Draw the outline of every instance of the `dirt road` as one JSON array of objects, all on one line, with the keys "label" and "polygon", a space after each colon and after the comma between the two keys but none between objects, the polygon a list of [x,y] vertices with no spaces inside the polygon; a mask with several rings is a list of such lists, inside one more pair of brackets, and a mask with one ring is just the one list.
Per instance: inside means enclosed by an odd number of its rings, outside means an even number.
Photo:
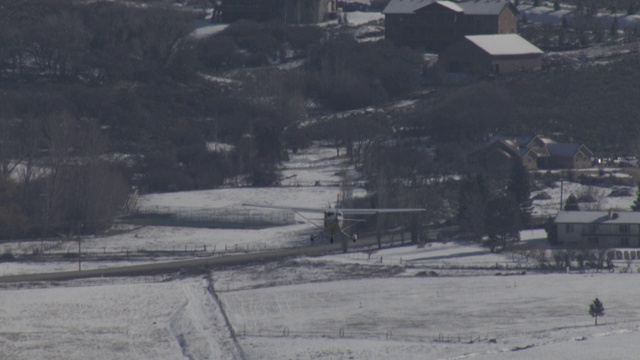
[{"label": "dirt road", "polygon": [[[60,281],[76,279],[100,277],[137,276],[143,275],[206,272],[212,268],[224,266],[234,266],[266,261],[271,261],[287,257],[304,256],[314,257],[343,252],[343,243],[336,243],[332,244],[319,245],[304,247],[290,248],[236,255],[217,256],[143,264],[109,268],[74,271],[28,274],[7,276],[0,277],[0,283],[50,281]],[[354,251],[370,248],[376,248],[377,242],[375,238],[360,239],[356,244],[349,242],[347,246]],[[387,244],[392,240],[387,237],[382,240],[383,244]]]}]

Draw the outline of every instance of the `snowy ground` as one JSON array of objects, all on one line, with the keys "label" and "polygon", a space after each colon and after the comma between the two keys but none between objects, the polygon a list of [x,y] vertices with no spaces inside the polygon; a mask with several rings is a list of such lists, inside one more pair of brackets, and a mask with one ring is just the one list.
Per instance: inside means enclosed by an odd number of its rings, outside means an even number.
[{"label": "snowy ground", "polygon": [[[589,203],[580,203],[581,210],[609,210],[609,209],[629,211],[636,197],[635,191],[632,187],[618,186],[612,188],[592,186],[584,186],[578,183],[571,182],[566,181],[562,187],[559,182],[556,187],[535,192],[534,195],[539,192],[544,191],[553,198],[546,200],[534,200],[534,207],[533,216],[554,216],[558,211],[560,207],[560,195],[562,191],[565,202],[571,193],[577,197],[584,195],[593,195],[597,201]],[[631,195],[627,196],[609,196],[614,189],[619,189],[624,188],[629,189]]]},{"label": "snowy ground", "polygon": [[[221,295],[235,328],[241,336],[240,343],[249,358],[261,358],[267,354],[272,358],[337,359],[386,359],[391,358],[414,359],[457,359],[471,357],[475,359],[516,358],[525,359],[562,358],[559,349],[570,351],[565,358],[598,359],[603,355],[590,353],[597,346],[607,346],[610,359],[631,359],[636,357],[640,313],[635,305],[635,289],[627,285],[638,275],[604,274],[534,274],[519,276],[399,277],[333,281],[275,286],[226,292]],[[601,326],[595,327],[587,312],[589,301],[596,297],[607,303],[608,315],[600,319]]]},{"label": "snowy ground", "polygon": [[0,291],[0,301],[3,305],[0,311],[0,358],[5,359],[162,359],[233,359],[238,352],[228,335],[228,330],[217,304],[206,290],[206,280],[190,279],[161,283],[130,283],[126,279],[109,283],[74,283],[38,288],[10,288]]},{"label": "snowy ground", "polygon": [[[310,259],[302,258],[212,271],[213,286],[223,307],[207,290],[207,280],[169,276],[85,280],[51,284],[46,283],[5,285],[0,288],[0,359],[123,359],[466,359],[571,359],[637,359],[640,313],[635,304],[635,283],[640,281],[640,273],[544,273],[536,269],[536,261],[519,253],[493,254],[473,244],[447,242],[350,253]],[[353,171],[335,156],[335,149],[317,147],[294,156],[283,171],[285,187],[270,189],[226,189],[202,192],[143,196],[138,205],[144,209],[172,208],[198,212],[210,209],[233,209],[245,202],[322,207],[335,199],[342,173]],[[314,227],[299,217],[294,225],[258,230],[193,229],[169,227],[144,227],[112,236],[84,239],[83,250],[92,253],[144,247],[148,250],[206,246],[209,253],[223,248],[309,246],[307,237]],[[2,275],[77,269],[76,260],[57,263],[1,262]],[[603,300],[607,313],[596,328],[586,309],[595,296]],[[23,253],[42,246],[41,242],[4,244],[2,250]],[[522,232],[523,243],[535,245],[546,242],[544,230]],[[611,188],[587,189],[566,181],[563,193],[607,191]],[[84,262],[83,268],[129,264],[134,261],[104,261]],[[553,198],[545,211],[553,211],[551,203],[559,201],[559,189],[546,190]],[[75,251],[76,242],[69,242],[49,251]],[[238,338],[236,343],[226,323],[225,314]],[[615,200],[622,202],[633,202],[633,196]],[[545,204],[537,203],[535,211],[541,211]]]}]

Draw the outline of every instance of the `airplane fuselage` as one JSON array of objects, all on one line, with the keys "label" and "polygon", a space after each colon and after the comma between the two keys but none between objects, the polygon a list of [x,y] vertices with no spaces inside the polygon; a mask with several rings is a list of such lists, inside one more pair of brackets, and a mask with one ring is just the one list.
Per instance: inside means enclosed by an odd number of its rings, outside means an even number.
[{"label": "airplane fuselage", "polygon": [[344,217],[342,211],[325,211],[324,216],[324,231],[331,236],[338,233],[342,232],[343,221]]}]

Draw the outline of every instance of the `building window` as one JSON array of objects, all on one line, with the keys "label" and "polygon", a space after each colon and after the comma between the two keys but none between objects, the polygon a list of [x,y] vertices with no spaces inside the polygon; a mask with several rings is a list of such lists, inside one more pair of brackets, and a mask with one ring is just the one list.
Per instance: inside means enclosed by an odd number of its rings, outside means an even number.
[{"label": "building window", "polygon": [[587,240],[588,244],[593,246],[597,246],[599,243],[599,238],[597,237],[589,237]]},{"label": "building window", "polygon": [[622,224],[620,225],[619,226],[619,232],[622,233],[626,234],[629,233],[629,224]]},{"label": "building window", "polygon": [[593,234],[598,233],[599,227],[599,225],[597,224],[588,224],[588,232]]},{"label": "building window", "polygon": [[629,238],[621,238],[620,241],[620,246],[623,247],[629,247]]},{"label": "building window", "polygon": [[574,231],[574,224],[565,224],[565,232],[568,233],[573,233]]}]

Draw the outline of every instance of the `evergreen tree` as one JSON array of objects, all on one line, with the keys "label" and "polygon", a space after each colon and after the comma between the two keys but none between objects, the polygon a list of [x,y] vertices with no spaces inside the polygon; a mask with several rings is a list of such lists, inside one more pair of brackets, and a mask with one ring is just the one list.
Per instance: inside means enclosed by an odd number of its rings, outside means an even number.
[{"label": "evergreen tree", "polygon": [[489,196],[489,191],[482,175],[478,174],[466,178],[461,185],[457,216],[462,232],[473,236],[476,241],[480,241],[485,233],[485,219],[484,215],[486,211],[487,203]]},{"label": "evergreen tree", "polygon": [[576,13],[579,14],[583,14],[584,10],[585,10],[584,5],[582,0],[578,0],[576,6]]},{"label": "evergreen tree", "polygon": [[627,15],[634,15],[636,12],[636,8],[635,8],[633,3],[630,3],[627,9]]},{"label": "evergreen tree", "polygon": [[637,186],[637,197],[635,201],[634,199],[634,203],[631,207],[631,209],[634,211],[640,211],[640,183],[638,183]]},{"label": "evergreen tree", "polygon": [[544,228],[547,234],[547,238],[549,242],[550,245],[554,246],[559,244],[557,236],[557,226],[555,222],[553,217],[549,217],[545,223]]},{"label": "evergreen tree", "polygon": [[589,5],[589,7],[587,9],[587,14],[585,14],[589,17],[591,17],[595,16],[598,12],[598,8],[595,2],[591,2]]},{"label": "evergreen tree", "polygon": [[617,15],[612,21],[610,29],[610,34],[612,37],[616,37],[617,36],[619,27]]},{"label": "evergreen tree", "polygon": [[18,190],[16,184],[7,178],[0,177],[0,239],[6,239],[21,234],[27,225],[27,217],[17,196]]},{"label": "evergreen tree", "polygon": [[485,221],[488,240],[484,243],[493,253],[498,246],[504,251],[509,244],[520,240],[519,230],[521,229],[519,208],[519,204],[510,196],[503,196],[491,199],[487,205]]},{"label": "evergreen tree", "polygon": [[523,227],[527,227],[530,223],[532,209],[531,188],[529,174],[526,168],[523,165],[519,164],[513,168],[507,186],[507,195],[512,197],[513,200],[518,204],[520,209],[519,213],[520,219],[520,223]]},{"label": "evergreen tree", "polygon": [[595,323],[596,327],[598,325],[597,321],[599,316],[604,316],[605,314],[605,310],[602,302],[597,298],[593,300],[593,301],[589,306],[589,314],[593,317],[595,318]]},{"label": "evergreen tree", "polygon": [[557,11],[561,9],[560,4],[558,0],[555,0],[553,6],[554,6],[554,10]]},{"label": "evergreen tree", "polygon": [[567,198],[564,209],[566,211],[580,211],[580,210],[577,198],[572,194]]}]

